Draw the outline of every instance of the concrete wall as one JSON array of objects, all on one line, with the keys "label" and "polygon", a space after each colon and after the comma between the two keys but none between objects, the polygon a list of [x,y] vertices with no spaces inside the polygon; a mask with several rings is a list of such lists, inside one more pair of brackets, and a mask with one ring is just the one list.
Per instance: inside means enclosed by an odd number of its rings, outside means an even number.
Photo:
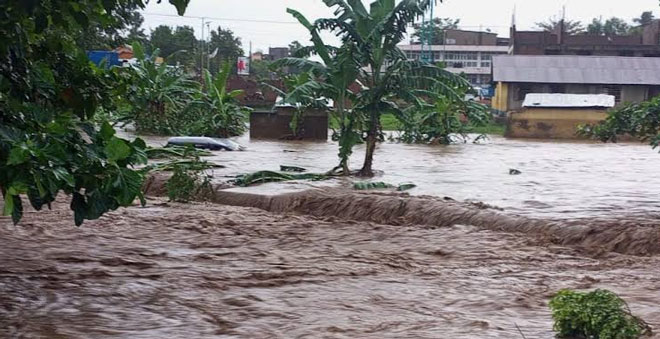
[{"label": "concrete wall", "polygon": [[[250,139],[264,139],[281,140],[294,139],[289,125],[294,109],[292,108],[278,108],[277,112],[257,111],[253,112],[250,116]],[[327,112],[315,110],[306,111],[303,121],[302,133],[295,139],[302,140],[328,141],[328,116]]]},{"label": "concrete wall", "polygon": [[445,40],[453,40],[452,45],[488,45],[493,46],[497,45],[497,34],[493,33],[473,31],[453,30],[445,30]]},{"label": "concrete wall", "polygon": [[607,117],[607,112],[603,109],[580,109],[548,108],[532,108],[516,113],[511,113],[507,130],[507,137],[522,138],[565,139],[574,139],[579,138],[576,134],[578,125],[598,123]]},{"label": "concrete wall", "polygon": [[[619,87],[621,91],[617,103],[617,107],[625,103],[638,103],[649,99],[659,92],[658,86],[628,85],[619,86],[615,85],[558,84],[528,83],[508,83],[506,93],[501,93],[506,95],[506,101],[498,98],[499,107],[493,107],[503,111],[512,111],[521,110],[525,93],[555,93],[578,94],[612,94],[607,91],[607,87]],[[504,86],[501,82],[497,87]]]}]

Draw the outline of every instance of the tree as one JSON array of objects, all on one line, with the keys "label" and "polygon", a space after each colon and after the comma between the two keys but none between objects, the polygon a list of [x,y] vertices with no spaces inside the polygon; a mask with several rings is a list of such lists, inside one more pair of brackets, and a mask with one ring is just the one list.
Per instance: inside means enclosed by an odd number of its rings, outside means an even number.
[{"label": "tree", "polygon": [[653,12],[651,11],[646,11],[641,14],[639,18],[635,18],[634,17],[633,22],[641,26],[650,24],[655,18]]},{"label": "tree", "polygon": [[587,34],[612,36],[621,35],[626,35],[631,33],[632,27],[626,23],[623,19],[615,17],[608,19],[603,23],[602,17],[600,18],[594,18],[587,28]]},{"label": "tree", "polygon": [[165,58],[167,63],[171,65],[181,65],[188,69],[194,68],[197,62],[198,45],[198,41],[195,37],[193,28],[189,26],[178,26],[173,30],[170,26],[160,25],[151,31],[150,42],[152,48],[160,50],[160,54]]},{"label": "tree", "polygon": [[300,56],[298,55],[298,51],[300,51],[304,47],[299,41],[295,40],[288,45],[289,50],[289,54],[292,56]]},{"label": "tree", "polygon": [[[38,1],[0,2],[0,111],[0,189],[4,202],[3,215],[10,215],[16,224],[23,216],[22,196],[26,196],[36,210],[49,206],[60,192],[72,196],[71,204],[77,226],[85,220],[96,219],[108,211],[132,204],[136,197],[142,197],[141,188],[143,173],[133,167],[146,163],[145,142],[139,139],[130,141],[119,138],[108,122],[96,127],[91,119],[100,108],[114,109],[112,89],[115,85],[109,72],[90,63],[78,38],[91,25],[99,23],[101,28],[116,27],[117,13],[134,8],[144,8],[142,0],[110,1],[94,0],[60,1]],[[170,0],[180,14],[184,13],[188,0]]]},{"label": "tree", "polygon": [[606,21],[603,27],[604,34],[609,36],[620,35],[625,35],[629,33],[631,28],[624,20],[616,17],[612,17]]},{"label": "tree", "polygon": [[602,20],[602,17],[598,18],[594,18],[590,24],[588,25],[586,30],[588,34],[593,35],[605,35],[604,24]]},{"label": "tree", "polygon": [[176,51],[174,43],[173,29],[169,26],[164,25],[160,25],[151,31],[150,38],[150,42],[151,46],[155,49],[159,49],[161,54],[164,56],[168,56]]},{"label": "tree", "polygon": [[250,73],[258,79],[260,80],[271,79],[270,62],[265,60],[252,60],[250,67]]},{"label": "tree", "polygon": [[133,45],[135,57],[139,60],[137,64],[121,74],[126,77],[123,80],[125,84],[127,101],[130,108],[126,115],[120,119],[126,122],[133,122],[138,131],[159,134],[176,134],[182,127],[186,125],[183,111],[198,92],[200,85],[187,78],[181,69],[170,67],[165,63],[158,65],[156,61],[160,52],[157,48],[151,55],[146,55],[143,48],[138,42]]},{"label": "tree", "polygon": [[80,31],[76,38],[82,48],[86,50],[110,50],[133,41],[138,41],[142,42],[146,41],[146,35],[141,27],[144,21],[144,19],[138,10],[141,5],[137,2],[128,2],[124,5],[116,8],[111,19],[104,22],[89,21],[88,25]]},{"label": "tree", "polygon": [[585,29],[580,21],[564,20],[556,20],[555,18],[551,18],[544,22],[540,22],[536,23],[537,27],[545,31],[552,32],[557,32],[561,23],[563,22],[563,32],[570,35],[574,35],[584,33]]},{"label": "tree", "polygon": [[[354,145],[362,140],[366,141],[366,154],[364,164],[358,174],[364,176],[373,176],[373,158],[377,142],[381,138],[380,117],[383,113],[401,111],[394,100],[401,100],[416,104],[422,101],[415,93],[425,94],[424,89],[432,88],[449,96],[458,97],[455,88],[470,86],[465,80],[447,71],[430,64],[408,59],[397,46],[405,37],[407,25],[424,13],[433,0],[405,0],[396,4],[394,0],[377,0],[371,3],[369,12],[360,1],[323,0],[328,7],[336,7],[334,18],[320,19],[313,25],[297,11],[289,10],[310,32],[315,47],[325,66],[308,60],[290,58],[275,65],[299,65],[303,71],[312,70],[316,76],[326,81],[311,80],[306,84],[298,87],[291,96],[306,92],[326,93],[334,96],[322,95],[334,99],[340,127],[338,138],[340,146],[340,164],[337,168],[348,174],[348,159]],[[342,40],[342,46],[332,52],[323,42],[318,33],[324,29],[333,32]],[[361,90],[354,92],[348,89],[353,85],[359,86]],[[351,105],[353,109],[347,109],[347,104]]]},{"label": "tree", "polygon": [[411,36],[415,39],[417,43],[428,43],[431,45],[445,45],[445,31],[449,29],[457,29],[461,19],[441,18],[435,18],[430,22],[426,22],[422,24],[415,25],[415,31]]},{"label": "tree", "polygon": [[229,62],[233,65],[235,65],[238,57],[244,55],[240,38],[234,36],[234,33],[228,29],[224,29],[219,25],[217,29],[210,32],[210,38],[208,50],[212,55],[217,50],[217,55],[210,59],[210,70],[212,74],[220,72],[220,68],[225,62]]},{"label": "tree", "polygon": [[[297,74],[285,75],[282,78],[284,88],[282,89],[267,83],[263,83],[263,85],[278,94],[285,101],[282,103],[287,103],[295,107],[295,111],[291,118],[289,126],[291,130],[293,139],[297,139],[301,136],[305,112],[311,108],[327,110],[328,106],[328,100],[324,98],[319,98],[315,97],[313,92],[303,91],[297,91],[298,87],[305,86],[314,81],[314,72],[309,71]],[[298,93],[294,96],[287,93]]]}]

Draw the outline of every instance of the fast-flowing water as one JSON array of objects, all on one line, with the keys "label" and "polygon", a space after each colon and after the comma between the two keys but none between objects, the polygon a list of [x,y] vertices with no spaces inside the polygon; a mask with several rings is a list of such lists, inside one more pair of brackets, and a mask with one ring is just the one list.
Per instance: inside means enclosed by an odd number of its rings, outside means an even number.
[{"label": "fast-flowing water", "polygon": [[[438,228],[418,225],[382,225],[372,222],[271,213],[255,209],[207,204],[175,204],[156,199],[145,208],[121,209],[76,229],[63,198],[50,212],[27,212],[24,221],[15,228],[7,218],[0,218],[0,338],[486,338],[553,338],[548,300],[561,288],[585,289],[604,288],[616,291],[628,302],[632,311],[656,327],[660,327],[660,257],[636,257],[613,253],[587,254],[581,249],[558,246],[548,239],[489,231],[470,226]],[[617,217],[658,211],[660,182],[655,173],[660,156],[644,144],[564,143],[495,139],[480,145],[429,146],[386,143],[379,146],[374,167],[384,173],[375,180],[393,183],[413,182],[418,185],[410,194],[449,196],[457,200],[473,199],[504,207],[510,213],[556,218]],[[245,172],[295,165],[322,172],[336,164],[337,146],[333,143],[264,142],[238,138],[249,150],[245,152],[216,152],[211,160],[228,167],[215,172],[217,181]],[[307,184],[270,184],[256,189],[271,193],[300,188]],[[352,161],[354,168],[360,165],[364,150],[359,146]],[[152,144],[163,144],[165,138],[146,138]],[[519,175],[508,175],[512,167],[523,172]]]}]

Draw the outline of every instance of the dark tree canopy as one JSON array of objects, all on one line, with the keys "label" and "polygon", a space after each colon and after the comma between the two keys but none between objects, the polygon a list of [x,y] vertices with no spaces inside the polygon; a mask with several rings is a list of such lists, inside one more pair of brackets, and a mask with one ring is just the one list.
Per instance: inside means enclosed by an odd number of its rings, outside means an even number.
[{"label": "dark tree canopy", "polygon": [[[69,195],[76,225],[80,225],[85,220],[97,219],[106,212],[132,204],[136,198],[142,197],[141,188],[143,173],[134,167],[146,163],[145,142],[139,139],[130,141],[117,137],[113,128],[106,123],[99,127],[91,120],[99,110],[116,110],[115,95],[118,86],[114,72],[92,66],[85,52],[86,43],[81,40],[81,35],[91,28],[98,32],[107,30],[116,32],[123,27],[121,15],[145,7],[145,2],[141,0],[108,1],[104,0],[44,0],[40,1],[0,1],[0,125],[0,191],[3,197],[3,215],[11,215],[14,222],[19,222],[23,214],[23,196],[27,198],[34,209],[39,210],[53,202],[59,194]],[[182,15],[189,0],[169,0]]]},{"label": "dark tree canopy", "polygon": [[210,70],[212,74],[217,73],[224,62],[229,62],[233,65],[235,64],[238,57],[244,55],[244,51],[242,47],[241,39],[235,36],[233,31],[218,26],[217,30],[210,31],[210,39],[208,49],[209,53],[212,54],[217,50],[217,54],[210,59]]},{"label": "dark tree canopy", "polygon": [[635,18],[634,17],[633,22],[639,25],[645,25],[649,24],[655,19],[654,15],[652,11],[645,11],[639,16],[641,17]]},{"label": "dark tree canopy", "polygon": [[612,17],[603,22],[603,18],[594,18],[591,23],[587,26],[587,33],[597,35],[606,35],[610,36],[617,35],[626,35],[631,33],[633,28],[623,19],[615,17]]},{"label": "dark tree canopy", "polygon": [[167,63],[173,65],[179,64],[189,69],[191,69],[198,65],[199,43],[194,34],[194,29],[189,26],[178,26],[174,29],[168,26],[162,25],[152,30],[150,40],[151,47],[160,49],[160,54],[165,58]]},{"label": "dark tree canopy", "polygon": [[[583,33],[586,31],[580,21],[564,20],[563,21],[563,32],[572,35]],[[536,23],[537,27],[545,31],[554,32],[558,31],[559,26],[563,20],[560,19],[551,18],[546,21]]]},{"label": "dark tree canopy", "polygon": [[434,18],[432,22],[426,22],[423,24],[419,24],[415,26],[415,32],[411,35],[417,43],[427,42],[432,45],[445,45],[445,31],[449,29],[457,29],[461,19],[441,18]]}]

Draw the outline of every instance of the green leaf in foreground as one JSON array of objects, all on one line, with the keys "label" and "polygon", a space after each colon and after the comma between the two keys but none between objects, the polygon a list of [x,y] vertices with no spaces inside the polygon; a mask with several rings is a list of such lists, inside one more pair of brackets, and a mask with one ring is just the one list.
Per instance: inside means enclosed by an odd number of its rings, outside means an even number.
[{"label": "green leaf in foreground", "polygon": [[554,321],[554,330],[558,332],[558,338],[587,338],[610,339],[635,339],[647,334],[651,334],[651,328],[642,320],[632,315],[626,303],[613,292],[599,289],[588,293],[577,292],[569,290],[561,290],[549,303]]}]

